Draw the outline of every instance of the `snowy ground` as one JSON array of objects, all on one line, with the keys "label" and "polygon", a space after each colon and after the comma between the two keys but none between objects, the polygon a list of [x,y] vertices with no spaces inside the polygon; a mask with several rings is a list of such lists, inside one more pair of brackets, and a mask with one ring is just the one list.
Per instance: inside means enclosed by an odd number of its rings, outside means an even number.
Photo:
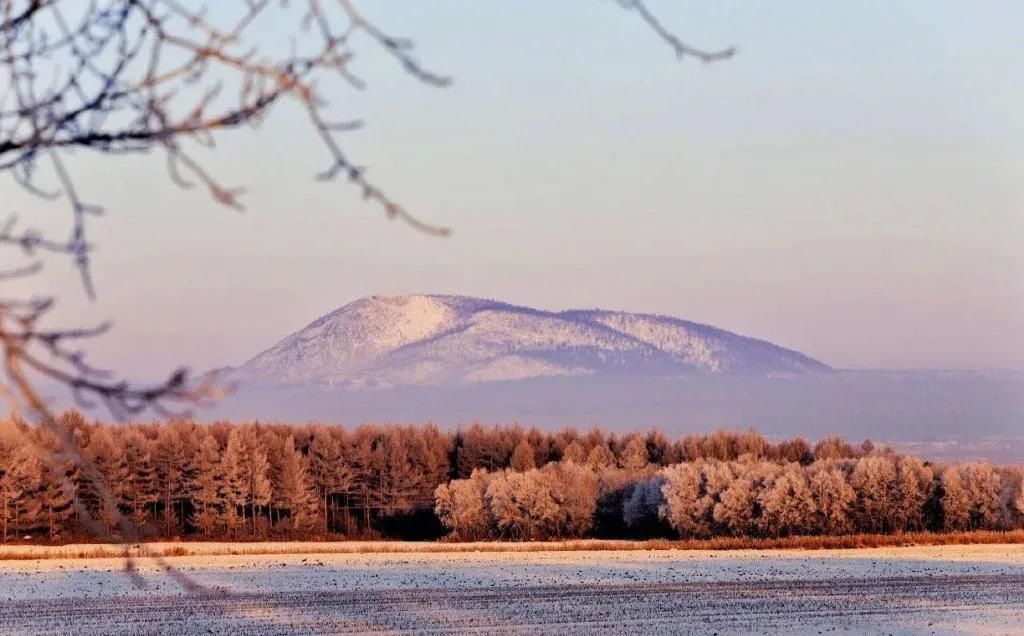
[{"label": "snowy ground", "polygon": [[[399,631],[435,632],[602,633],[939,633],[1024,634],[1024,545],[986,545],[801,552],[786,551],[685,552],[681,551],[238,555],[137,559],[138,582],[125,574],[120,559],[64,559],[0,561],[0,633],[203,633],[324,633]],[[186,591],[167,566],[204,590]]]}]

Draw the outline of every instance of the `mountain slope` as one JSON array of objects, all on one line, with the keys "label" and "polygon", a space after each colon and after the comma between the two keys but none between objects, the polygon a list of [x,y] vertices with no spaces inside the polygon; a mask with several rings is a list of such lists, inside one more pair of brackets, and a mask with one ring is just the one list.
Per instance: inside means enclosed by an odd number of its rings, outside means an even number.
[{"label": "mountain slope", "polygon": [[239,379],[274,384],[338,385],[356,388],[367,386],[433,385],[516,380],[541,377],[594,375],[665,376],[700,374],[756,375],[799,374],[829,370],[828,366],[795,351],[705,325],[669,317],[600,310],[548,312],[491,300],[458,296],[402,295],[362,298],[324,316],[245,363],[236,373]]}]

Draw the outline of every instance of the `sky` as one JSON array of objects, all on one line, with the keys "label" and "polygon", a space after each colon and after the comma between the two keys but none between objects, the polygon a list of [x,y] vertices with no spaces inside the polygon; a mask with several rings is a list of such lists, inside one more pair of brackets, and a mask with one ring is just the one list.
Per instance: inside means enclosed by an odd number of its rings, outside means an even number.
[{"label": "sky", "polygon": [[[735,59],[712,65],[677,58],[640,20],[609,0],[558,2],[389,2],[363,1],[363,11],[387,32],[414,37],[423,64],[455,78],[450,88],[425,87],[364,40],[353,66],[370,84],[362,93],[339,86],[330,112],[367,121],[364,129],[343,136],[343,147],[387,192],[420,218],[455,229],[451,239],[432,238],[390,221],[343,182],[323,184],[312,177],[327,164],[323,148],[295,109],[279,108],[259,130],[220,135],[216,150],[198,153],[205,166],[229,184],[247,186],[244,214],[220,207],[199,191],[175,188],[158,157],[112,158],[79,153],[69,162],[83,196],[108,208],[91,226],[98,299],[88,300],[70,263],[54,259],[25,292],[57,294],[61,325],[113,319],[114,331],[90,345],[97,363],[149,378],[181,363],[202,369],[239,364],[321,315],[366,294],[445,293],[483,296],[549,309],[600,307],[675,315],[779,343],[841,368],[1024,368],[1024,159],[1023,4],[1011,2],[648,2],[665,24],[691,45],[739,47]],[[60,233],[69,227],[66,207],[30,197],[0,176],[0,211]],[[270,24],[262,32],[269,42],[281,37]]]}]

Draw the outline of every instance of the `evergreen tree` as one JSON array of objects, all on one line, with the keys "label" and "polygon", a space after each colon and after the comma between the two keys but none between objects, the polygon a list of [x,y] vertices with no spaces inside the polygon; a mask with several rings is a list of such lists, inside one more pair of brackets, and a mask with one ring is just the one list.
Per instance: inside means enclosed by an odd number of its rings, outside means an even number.
[{"label": "evergreen tree", "polygon": [[190,499],[194,488],[196,479],[195,450],[179,426],[172,424],[159,428],[156,439],[152,445],[152,457],[159,494],[163,509],[164,533],[170,537],[172,528],[182,528],[187,521],[185,517],[186,501]]},{"label": "evergreen tree", "polygon": [[515,448],[511,457],[510,466],[513,471],[522,472],[535,468],[534,451],[531,445],[524,438]]},{"label": "evergreen tree", "polygon": [[212,536],[216,530],[226,519],[228,512],[234,515],[234,511],[228,509],[225,478],[225,466],[222,458],[220,445],[212,435],[205,435],[201,441],[195,463],[196,469],[195,487],[192,492],[193,502],[196,509],[194,520],[197,528],[206,536]]},{"label": "evergreen tree", "polygon": [[350,464],[345,461],[341,442],[329,428],[320,426],[314,429],[309,448],[309,469],[311,482],[317,492],[321,507],[322,519],[325,533],[337,530],[333,513],[336,507],[338,495],[344,497],[346,513],[346,524],[348,519],[347,510],[354,479],[354,473]]},{"label": "evergreen tree", "polygon": [[618,461],[620,467],[631,472],[638,472],[646,468],[649,462],[647,448],[647,444],[639,437],[632,437],[624,446]]},{"label": "evergreen tree", "polygon": [[290,528],[302,531],[312,530],[318,522],[318,511],[317,500],[308,475],[306,459],[296,447],[294,437],[288,436],[282,443],[280,449],[280,483],[276,495],[284,508],[289,511]]},{"label": "evergreen tree", "polygon": [[243,465],[244,491],[248,501],[252,523],[253,536],[257,537],[257,520],[260,513],[260,509],[270,503],[272,492],[269,477],[269,461],[264,447],[255,427],[250,425],[241,427],[243,439]]},{"label": "evergreen tree", "polygon": [[237,533],[239,527],[244,521],[245,508],[249,500],[249,493],[247,487],[247,478],[245,466],[245,449],[240,428],[233,428],[230,433],[221,459],[222,491],[224,504],[223,519],[230,533]]}]

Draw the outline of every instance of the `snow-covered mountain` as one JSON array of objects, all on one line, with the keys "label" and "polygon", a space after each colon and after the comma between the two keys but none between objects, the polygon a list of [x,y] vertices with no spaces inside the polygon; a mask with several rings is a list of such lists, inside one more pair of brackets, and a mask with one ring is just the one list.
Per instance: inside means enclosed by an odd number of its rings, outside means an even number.
[{"label": "snow-covered mountain", "polygon": [[491,300],[459,296],[419,295],[363,297],[324,316],[243,364],[234,374],[236,378],[260,383],[350,387],[354,388],[477,383],[547,377],[596,375],[671,376],[698,374],[748,375],[784,375],[828,371],[829,366],[794,351],[716,328],[671,317],[600,310],[544,311]]}]

